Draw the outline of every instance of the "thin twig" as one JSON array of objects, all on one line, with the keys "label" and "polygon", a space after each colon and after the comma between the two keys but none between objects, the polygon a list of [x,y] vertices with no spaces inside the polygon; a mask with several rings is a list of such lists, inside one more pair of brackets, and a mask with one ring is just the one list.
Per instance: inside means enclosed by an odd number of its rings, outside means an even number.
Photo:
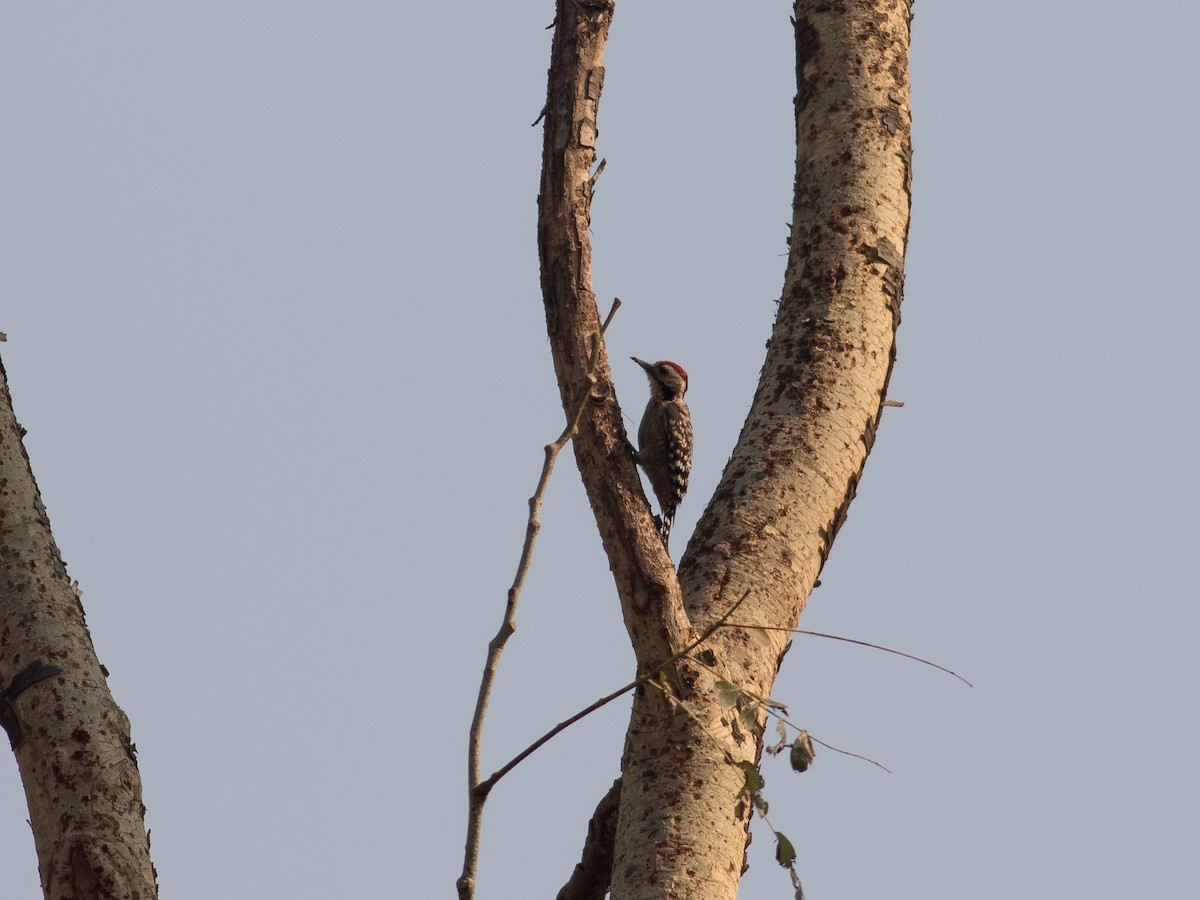
[{"label": "thin twig", "polygon": [[594,702],[554,727],[523,750],[479,785],[479,789],[488,791],[509,771],[554,737],[576,722],[642,684],[648,683],[657,678],[660,673],[689,654],[707,640],[741,605],[749,595],[748,589],[722,616],[705,629],[703,633],[686,647],[659,665],[655,666],[653,670]]},{"label": "thin twig", "polygon": [[519,753],[479,785],[480,792],[489,791],[501,778],[554,737],[581,719],[611,702],[636,687],[644,679],[638,679],[599,699],[555,726]]},{"label": "thin twig", "polygon": [[739,627],[749,629],[758,629],[772,631],[784,631],[795,634],[802,634],[850,643],[890,653],[930,666],[954,677],[972,688],[972,683],[952,670],[926,659],[887,647],[864,641],[831,634],[802,629],[794,629],[781,626],[771,626],[748,623],[727,622],[725,627]]},{"label": "thin twig", "polygon": [[860,759],[878,767],[889,774],[893,771],[878,761],[864,755],[841,749],[833,746],[812,736],[811,732],[803,729],[768,704],[764,703],[768,716],[773,716],[779,721],[784,723],[792,728],[797,732],[807,732],[809,737],[814,742],[834,752]]},{"label": "thin twig", "polygon": [[586,379],[580,390],[573,413],[563,431],[555,441],[545,447],[545,457],[536,490],[529,501],[530,510],[524,542],[516,575],[507,595],[504,618],[498,631],[489,644],[476,705],[469,732],[468,767],[469,802],[467,835],[463,871],[457,883],[460,900],[473,898],[481,831],[483,807],[491,786],[481,781],[481,756],[482,730],[497,672],[499,660],[507,641],[516,630],[516,613],[520,595],[531,567],[534,546],[541,526],[540,516],[543,500],[557,456],[575,434],[596,383],[595,371],[599,361],[603,334],[620,304],[619,299],[615,301],[598,335],[593,335]]},{"label": "thin twig", "polygon": [[601,334],[605,333],[617,311],[621,307],[622,303],[619,297],[614,297],[612,306],[601,327]]},{"label": "thin twig", "polygon": [[[892,774],[892,770],[875,760],[865,756],[846,750],[835,747],[812,736],[810,731],[809,737],[812,741],[832,751],[860,759],[878,767],[889,774]],[[788,722],[794,728],[798,727],[792,723]]]},{"label": "thin twig", "polygon": [[[857,758],[870,763],[891,774],[891,770],[874,759],[849,751],[842,750],[812,736],[809,732],[787,718],[787,707],[777,701],[767,698],[728,682],[732,686],[738,691],[739,696],[749,698],[755,707],[763,709],[767,717],[773,717],[798,732],[808,733],[811,740],[835,752]],[[768,748],[767,752],[772,754],[779,751]],[[719,742],[712,734],[708,733],[719,746]],[[713,666],[705,666],[712,671]],[[697,660],[701,665],[705,665],[702,661]]]}]

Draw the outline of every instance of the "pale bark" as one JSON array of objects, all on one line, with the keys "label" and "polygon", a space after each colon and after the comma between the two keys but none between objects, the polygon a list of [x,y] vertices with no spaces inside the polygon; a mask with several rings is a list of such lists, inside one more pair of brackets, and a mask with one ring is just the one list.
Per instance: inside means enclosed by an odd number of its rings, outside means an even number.
[{"label": "pale bark", "polygon": [[[894,355],[909,213],[910,120],[907,57],[910,10],[901,0],[860,0],[841,3],[797,2],[797,170],[790,257],[780,307],[756,396],[732,457],[681,561],[680,578],[688,616],[697,624],[717,616],[747,590],[751,594],[738,620],[794,628],[846,512],[877,428]],[[734,898],[743,863],[746,825],[731,813],[743,774],[729,761],[758,760],[762,736],[741,734],[732,715],[712,702],[712,680],[722,677],[755,694],[768,697],[787,643],[786,633],[774,631],[771,647],[750,640],[741,629],[725,629],[714,635],[715,670],[697,670],[696,689],[707,732],[723,739],[719,749],[691,721],[676,714],[671,729],[655,728],[656,706],[636,698],[623,767],[623,796],[615,849],[613,898]]]},{"label": "pale bark", "polygon": [[0,716],[14,750],[26,794],[44,895],[49,900],[150,900],[158,895],[145,826],[140,781],[127,717],[115,704],[91,641],[79,595],[73,587],[55,543],[22,440],[24,433],[14,417],[5,370],[0,362],[0,691]]},{"label": "pale bark", "polygon": [[[653,545],[653,534],[602,359],[604,394],[575,441],[576,456],[612,566],[641,675],[682,645],[680,636],[716,619],[747,594],[736,619],[779,628],[794,627],[846,513],[877,429],[895,352],[908,224],[911,146],[907,55],[911,9],[906,0],[800,0],[795,5],[797,64],[797,161],[791,249],[780,307],[756,396],[725,473],[681,561],[678,582]],[[735,897],[744,862],[747,821],[734,810],[745,773],[736,763],[760,758],[761,727],[750,733],[715,700],[714,683],[723,678],[758,696],[768,696],[787,645],[786,632],[775,632],[767,645],[750,640],[743,628],[718,629],[704,650],[663,674],[672,691],[690,704],[686,712],[647,684],[637,689],[623,757],[620,807],[614,841],[611,888],[613,900],[725,900]],[[612,4],[560,1],[550,78],[539,232],[548,328],[565,406],[579,387],[587,336],[599,327],[591,286],[587,225],[603,44]]]}]

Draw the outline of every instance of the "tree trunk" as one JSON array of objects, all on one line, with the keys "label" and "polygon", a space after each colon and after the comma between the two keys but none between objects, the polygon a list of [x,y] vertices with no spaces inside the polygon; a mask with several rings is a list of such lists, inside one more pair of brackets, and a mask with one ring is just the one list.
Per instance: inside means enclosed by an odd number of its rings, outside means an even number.
[{"label": "tree trunk", "polygon": [[[910,8],[905,2],[802,3],[795,9],[797,60],[797,168],[790,256],[781,304],[755,399],[729,463],[681,561],[679,576],[687,615],[697,625],[716,618],[748,590],[737,620],[777,627],[794,628],[847,510],[876,432],[894,355],[909,212],[910,141],[907,66]],[[703,712],[703,730],[722,739],[719,748],[692,719],[675,712],[664,730],[659,701],[645,692],[636,697],[623,766],[623,798],[616,837],[613,898],[733,898],[742,871],[746,822],[732,815],[743,772],[730,762],[758,761],[762,734],[741,734],[734,715],[713,702],[712,680],[726,679],[751,694],[768,697],[788,642],[786,632],[770,631],[770,646],[751,640],[743,629],[721,629],[711,643],[717,665],[696,671],[695,701]]]},{"label": "tree trunk", "polygon": [[127,717],[115,704],[91,641],[77,589],[71,583],[54,540],[22,440],[24,432],[15,419],[4,368],[0,362],[0,685],[0,719],[16,756],[26,794],[44,895],[49,900],[150,900],[157,897],[157,884],[150,858],[138,770]]},{"label": "tree trunk", "polygon": [[[659,674],[657,684],[637,688],[622,763],[621,798],[613,849],[612,900],[734,898],[744,864],[749,805],[734,813],[745,774],[739,763],[759,761],[764,713],[751,731],[716,697],[715,682],[729,680],[749,696],[768,697],[788,642],[785,631],[772,631],[770,642],[754,641],[743,628],[720,628],[699,652],[664,668],[663,662],[744,596],[735,620],[778,628],[794,628],[845,516],[876,433],[895,352],[908,224],[911,149],[907,50],[911,9],[905,0],[800,0],[795,4],[797,160],[791,248],[780,307],[758,389],[732,457],[675,573],[655,537],[648,507],[641,495],[604,358],[597,372],[596,400],[575,441],[576,457],[613,569],[640,675]],[[588,341],[600,320],[592,297],[587,226],[603,45],[613,6],[602,0],[560,0],[550,75],[539,230],[547,321],[565,409],[583,387]]]}]

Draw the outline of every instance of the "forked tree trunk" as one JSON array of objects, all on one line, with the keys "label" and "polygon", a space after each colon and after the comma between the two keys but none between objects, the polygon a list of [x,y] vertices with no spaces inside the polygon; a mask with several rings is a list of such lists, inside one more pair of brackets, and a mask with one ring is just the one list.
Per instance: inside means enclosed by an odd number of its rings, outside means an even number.
[{"label": "forked tree trunk", "polygon": [[54,540],[22,440],[24,432],[15,419],[4,367],[0,363],[0,693],[0,721],[14,749],[27,799],[44,895],[49,900],[151,900],[158,896],[145,825],[140,782],[127,716],[115,705],[91,641],[79,595],[70,581]]},{"label": "forked tree trunk", "polygon": [[[575,439],[576,457],[613,570],[641,675],[648,675],[744,596],[735,620],[782,628],[794,627],[847,511],[878,425],[895,351],[908,223],[911,151],[908,70],[910,3],[902,0],[798,0],[795,5],[797,159],[791,249],[779,311],[758,389],[735,450],[680,563],[678,580],[656,537],[634,471],[605,358],[598,367],[595,397]],[[663,668],[660,687],[643,686],[636,692],[623,760],[619,810],[612,850],[611,889],[614,900],[735,898],[744,860],[748,811],[734,815],[745,774],[737,762],[757,762],[762,750],[762,718],[754,731],[740,728],[735,712],[716,702],[715,681],[729,680],[751,695],[768,696],[788,641],[782,631],[766,646],[738,628],[720,628],[695,657]],[[543,290],[550,340],[565,407],[570,412],[585,381],[588,342],[600,323],[591,289],[588,221],[604,43],[613,10],[610,0],[559,0],[549,82],[539,222]]]}]

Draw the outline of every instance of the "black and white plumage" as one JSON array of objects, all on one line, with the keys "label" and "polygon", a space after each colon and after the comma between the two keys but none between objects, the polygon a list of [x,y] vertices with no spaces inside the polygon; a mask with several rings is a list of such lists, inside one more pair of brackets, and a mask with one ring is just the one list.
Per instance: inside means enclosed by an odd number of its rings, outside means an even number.
[{"label": "black and white plumage", "polygon": [[678,506],[687,490],[692,460],[693,432],[689,410],[684,400],[688,384],[687,372],[679,364],[665,360],[649,363],[636,357],[630,357],[646,371],[650,384],[651,396],[638,429],[638,461],[646,473],[661,509],[660,530],[665,545],[668,540],[671,526]]}]

